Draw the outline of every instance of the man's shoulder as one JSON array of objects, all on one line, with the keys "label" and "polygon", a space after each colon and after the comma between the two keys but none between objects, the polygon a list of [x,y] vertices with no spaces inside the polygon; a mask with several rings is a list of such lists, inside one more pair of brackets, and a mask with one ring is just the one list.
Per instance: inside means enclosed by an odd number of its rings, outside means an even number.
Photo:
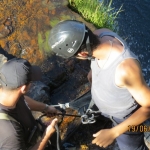
[{"label": "man's shoulder", "polygon": [[[3,133],[5,134],[5,132],[9,134],[14,134],[14,132],[17,132],[13,129],[18,129],[18,126],[20,129],[21,126],[19,122],[18,123],[15,119],[11,119],[7,118],[9,119],[1,118],[0,119],[0,136],[2,132]],[[20,130],[22,130],[21,128]]]},{"label": "man's shoulder", "polygon": [[12,149],[20,149],[18,148],[19,144],[21,147],[20,141],[24,141],[22,140],[18,140],[23,138],[21,137],[23,137],[22,130],[19,124],[10,120],[8,120],[0,119],[0,135],[2,135],[4,136],[0,136],[0,145],[2,145],[2,147],[0,147],[0,149],[5,149],[5,147]]},{"label": "man's shoulder", "polygon": [[116,82],[123,86],[127,85],[125,84],[133,81],[135,81],[136,78],[140,78],[139,77],[141,74],[141,70],[140,65],[138,61],[138,60],[131,58],[127,59],[126,59],[117,66],[116,73]]},{"label": "man's shoulder", "polygon": [[13,137],[14,141],[16,137],[16,132],[17,134],[16,129],[18,129],[17,125],[18,127],[19,125],[14,122],[10,120],[0,119],[0,135],[4,135],[2,136],[0,136],[0,143],[3,139],[3,141],[7,139],[10,140],[9,137]]},{"label": "man's shoulder", "polygon": [[127,75],[125,74],[129,75],[129,73],[136,73],[136,72],[141,70],[140,64],[139,63],[137,59],[131,58],[129,58],[124,60],[118,65],[117,70],[119,72],[123,74],[121,75]]}]

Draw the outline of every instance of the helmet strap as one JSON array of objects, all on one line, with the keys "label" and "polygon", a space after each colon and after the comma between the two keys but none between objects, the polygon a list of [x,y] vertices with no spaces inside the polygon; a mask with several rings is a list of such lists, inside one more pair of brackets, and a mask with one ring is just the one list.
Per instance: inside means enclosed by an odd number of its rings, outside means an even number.
[{"label": "helmet strap", "polygon": [[89,57],[88,55],[88,60],[93,60],[94,58],[92,55],[92,53],[90,43],[89,37],[88,35],[86,42],[86,49],[88,53]]}]

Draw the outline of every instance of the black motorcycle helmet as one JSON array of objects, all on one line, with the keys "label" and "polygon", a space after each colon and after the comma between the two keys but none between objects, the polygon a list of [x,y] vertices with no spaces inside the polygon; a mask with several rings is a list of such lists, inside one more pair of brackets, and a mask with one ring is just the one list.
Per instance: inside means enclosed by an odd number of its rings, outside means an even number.
[{"label": "black motorcycle helmet", "polygon": [[[86,28],[85,24],[82,23],[78,21],[72,20],[66,20],[59,23],[54,27],[51,29],[49,37],[48,43],[52,51],[56,53],[56,55],[60,56],[64,58],[69,58],[76,54],[85,40],[85,35],[87,31]],[[89,44],[89,37],[87,37],[86,44],[85,44],[87,49],[91,48],[90,47]]]}]

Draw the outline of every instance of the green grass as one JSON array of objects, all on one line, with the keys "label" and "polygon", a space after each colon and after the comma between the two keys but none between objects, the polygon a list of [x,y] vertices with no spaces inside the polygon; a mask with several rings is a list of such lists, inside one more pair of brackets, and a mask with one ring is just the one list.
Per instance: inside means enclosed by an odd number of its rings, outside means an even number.
[{"label": "green grass", "polygon": [[116,19],[118,15],[119,12],[122,11],[122,5],[119,10],[113,10],[115,9],[111,7],[112,1],[113,0],[110,0],[108,4],[104,4],[104,0],[102,0],[100,3],[99,0],[69,0],[69,7],[73,10],[77,12],[87,21],[95,25],[96,28],[108,28],[114,31],[116,31],[116,28],[117,24]]}]

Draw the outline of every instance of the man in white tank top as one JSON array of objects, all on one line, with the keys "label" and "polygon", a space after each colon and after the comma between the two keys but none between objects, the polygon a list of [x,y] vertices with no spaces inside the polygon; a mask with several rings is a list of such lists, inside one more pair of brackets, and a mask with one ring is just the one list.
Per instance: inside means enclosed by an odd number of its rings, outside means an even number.
[{"label": "man in white tank top", "polygon": [[92,33],[83,23],[77,21],[68,20],[61,22],[53,28],[50,33],[49,39],[49,43],[51,50],[55,52],[58,56],[65,58],[69,58],[74,56],[80,59],[91,59],[91,70],[88,75],[88,78],[91,84],[92,99],[95,103],[104,116],[113,118],[114,127],[110,129],[105,129],[101,130],[93,135],[94,139],[92,143],[104,148],[113,143],[114,140],[116,139],[121,150],[148,150],[144,142],[144,136],[143,131],[133,131],[131,127],[138,129],[141,124],[150,117],[150,89],[146,83],[143,77],[139,61],[137,57],[130,51],[126,43],[115,33],[108,29],[101,29],[97,30]]}]

